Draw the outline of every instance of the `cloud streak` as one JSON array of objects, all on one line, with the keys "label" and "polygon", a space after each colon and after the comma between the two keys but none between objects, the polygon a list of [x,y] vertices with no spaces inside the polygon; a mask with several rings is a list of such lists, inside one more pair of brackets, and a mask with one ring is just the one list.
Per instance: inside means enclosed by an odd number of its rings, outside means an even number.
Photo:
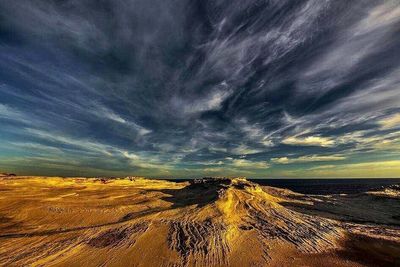
[{"label": "cloud streak", "polygon": [[272,158],[271,161],[275,163],[284,164],[298,163],[313,162],[322,162],[337,161],[341,161],[346,159],[346,157],[344,156],[336,155],[322,156],[316,155],[313,155],[309,156],[303,156],[296,158],[280,157],[282,158]]}]

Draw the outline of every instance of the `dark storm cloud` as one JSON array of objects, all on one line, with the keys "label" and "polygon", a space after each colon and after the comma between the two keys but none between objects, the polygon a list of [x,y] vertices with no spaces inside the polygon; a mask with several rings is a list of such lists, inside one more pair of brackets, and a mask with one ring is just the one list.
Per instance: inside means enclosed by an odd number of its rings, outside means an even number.
[{"label": "dark storm cloud", "polygon": [[143,0],[121,1],[0,1],[0,150],[0,168],[23,168],[39,173],[33,166],[41,166],[43,172],[72,174],[77,171],[86,175],[104,172],[118,175],[132,172],[158,176],[162,175],[177,176],[235,173],[253,176],[274,175],[273,170],[281,164],[334,163],[346,159],[356,161],[369,154],[384,153],[390,159],[399,158],[392,148],[399,146],[397,115],[400,111],[400,4],[396,1],[339,1],[319,0],[297,1],[148,1]]}]

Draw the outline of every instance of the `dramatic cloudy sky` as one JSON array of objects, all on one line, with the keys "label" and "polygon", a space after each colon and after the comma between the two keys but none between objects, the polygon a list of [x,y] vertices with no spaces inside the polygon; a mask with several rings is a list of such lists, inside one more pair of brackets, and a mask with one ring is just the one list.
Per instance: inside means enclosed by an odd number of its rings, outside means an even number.
[{"label": "dramatic cloudy sky", "polygon": [[197,177],[207,175],[238,175],[252,177],[400,177],[400,1],[366,0],[306,0],[302,1],[282,0],[68,0],[0,0],[0,171],[22,174],[107,176],[142,175],[154,177]]}]

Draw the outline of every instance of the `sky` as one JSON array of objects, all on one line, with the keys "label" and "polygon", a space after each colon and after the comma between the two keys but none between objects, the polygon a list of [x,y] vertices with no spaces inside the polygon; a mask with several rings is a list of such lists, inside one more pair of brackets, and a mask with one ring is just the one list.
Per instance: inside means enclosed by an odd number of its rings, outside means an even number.
[{"label": "sky", "polygon": [[254,178],[400,177],[400,1],[344,0],[209,0],[22,0],[14,1],[0,0],[0,172],[13,172],[24,175],[95,176],[117,176],[136,175],[152,177],[185,178],[208,176],[243,176]]}]

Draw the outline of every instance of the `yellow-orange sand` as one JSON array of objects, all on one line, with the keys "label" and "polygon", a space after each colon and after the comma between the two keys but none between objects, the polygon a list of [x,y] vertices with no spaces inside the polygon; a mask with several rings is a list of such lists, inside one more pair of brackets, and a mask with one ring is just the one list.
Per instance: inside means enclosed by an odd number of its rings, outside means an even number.
[{"label": "yellow-orange sand", "polygon": [[[389,266],[400,263],[400,232],[395,220],[382,211],[371,211],[372,215],[382,221],[382,226],[367,220],[349,221],[346,207],[330,207],[331,203],[346,204],[346,197],[336,199],[331,197],[306,196],[282,189],[259,186],[244,179],[205,180],[194,183],[183,182],[179,183],[141,178],[108,180],[81,178],[33,177],[6,177],[0,179],[0,266],[320,266],[370,266],[376,263]],[[354,216],[362,216],[359,206],[355,206]],[[357,197],[363,200],[374,197],[368,194]],[[357,200],[349,199],[352,205],[357,205]],[[369,257],[362,257],[363,253],[369,253]]]}]

